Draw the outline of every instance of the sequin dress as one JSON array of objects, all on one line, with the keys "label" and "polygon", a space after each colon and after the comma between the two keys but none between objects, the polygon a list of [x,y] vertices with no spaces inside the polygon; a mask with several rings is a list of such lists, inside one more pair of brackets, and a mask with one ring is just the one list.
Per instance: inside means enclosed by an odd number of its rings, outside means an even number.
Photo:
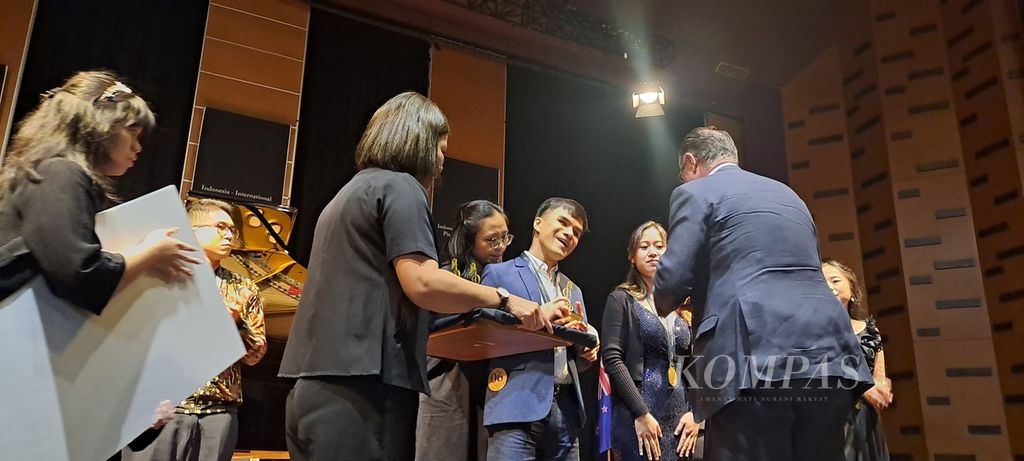
[{"label": "sequin dress", "polygon": [[[676,449],[679,440],[673,433],[681,417],[690,409],[681,378],[677,380],[677,387],[672,387],[669,382],[668,369],[673,363],[669,350],[674,350],[679,361],[689,348],[691,339],[690,329],[681,318],[673,315],[673,335],[669,336],[661,319],[633,299],[631,304],[640,332],[644,361],[644,381],[636,384],[642,398],[661,427],[661,461],[677,461]],[[639,455],[633,415],[625,405],[615,400],[612,409],[612,446],[613,458],[625,461],[638,461],[648,459]]]}]

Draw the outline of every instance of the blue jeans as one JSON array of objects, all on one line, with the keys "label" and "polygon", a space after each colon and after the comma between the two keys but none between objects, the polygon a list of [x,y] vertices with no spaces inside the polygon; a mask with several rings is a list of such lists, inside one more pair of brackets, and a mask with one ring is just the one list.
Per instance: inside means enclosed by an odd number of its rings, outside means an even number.
[{"label": "blue jeans", "polygon": [[580,416],[574,392],[563,391],[553,400],[550,412],[543,420],[527,423],[513,423],[493,425],[488,428],[490,432],[487,456],[488,461],[530,461],[539,460],[562,461],[579,461],[578,437]]}]

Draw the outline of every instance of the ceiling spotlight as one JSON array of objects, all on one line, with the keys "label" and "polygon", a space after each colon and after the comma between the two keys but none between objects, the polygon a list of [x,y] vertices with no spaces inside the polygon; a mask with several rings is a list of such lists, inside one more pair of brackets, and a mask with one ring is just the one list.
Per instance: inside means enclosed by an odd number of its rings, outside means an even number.
[{"label": "ceiling spotlight", "polygon": [[660,116],[665,114],[662,107],[665,103],[665,98],[664,89],[656,82],[644,82],[637,90],[632,93],[632,105],[637,111],[635,117],[638,118],[643,117]]}]

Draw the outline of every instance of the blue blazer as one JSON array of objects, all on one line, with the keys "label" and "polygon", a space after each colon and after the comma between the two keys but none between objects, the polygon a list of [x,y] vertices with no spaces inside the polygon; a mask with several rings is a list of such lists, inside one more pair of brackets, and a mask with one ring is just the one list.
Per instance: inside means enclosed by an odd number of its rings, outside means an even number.
[{"label": "blue blazer", "polygon": [[[554,350],[547,350],[491,359],[488,366],[488,373],[498,368],[504,369],[508,376],[506,384],[497,393],[487,388],[484,416],[484,426],[507,423],[523,423],[539,421],[547,416],[550,411],[554,396]],[[526,255],[520,255],[515,259],[485,266],[481,283],[488,286],[505,288],[512,294],[542,304],[541,290]],[[579,378],[572,348],[567,348],[570,375],[573,381],[578,403],[579,426],[585,425],[585,415],[579,384]],[[578,301],[583,302],[581,289],[574,284],[570,298],[574,305]],[[586,319],[585,306],[581,315]],[[588,366],[589,362],[584,361],[581,366]]]},{"label": "blue blazer", "polygon": [[[694,308],[693,362],[688,375],[697,381],[690,391],[695,415],[700,421],[712,415],[758,381],[780,381],[784,379],[805,379],[832,376],[850,378],[858,395],[874,383],[845,310],[832,293],[822,274],[816,229],[806,205],[788,186],[729,164],[711,175],[677,187],[670,198],[669,247],[661,258],[655,278],[654,299],[659,312],[665,316],[691,295]],[[792,368],[786,373],[787,360]]]}]

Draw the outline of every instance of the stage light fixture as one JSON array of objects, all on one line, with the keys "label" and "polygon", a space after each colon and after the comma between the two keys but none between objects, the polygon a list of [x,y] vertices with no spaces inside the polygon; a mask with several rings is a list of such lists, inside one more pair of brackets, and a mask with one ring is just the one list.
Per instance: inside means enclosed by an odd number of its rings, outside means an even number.
[{"label": "stage light fixture", "polygon": [[656,116],[664,115],[665,113],[662,107],[665,103],[665,98],[664,89],[656,82],[645,82],[638,87],[632,94],[632,107],[638,110],[635,115],[636,118]]}]

